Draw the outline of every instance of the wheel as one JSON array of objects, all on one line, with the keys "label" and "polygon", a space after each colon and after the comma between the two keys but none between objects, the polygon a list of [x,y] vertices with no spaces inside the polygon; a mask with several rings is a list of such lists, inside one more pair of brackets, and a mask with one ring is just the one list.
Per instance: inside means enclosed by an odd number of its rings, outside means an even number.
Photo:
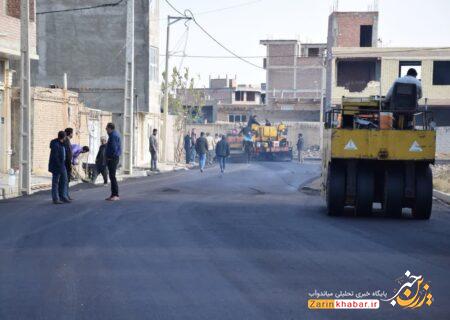
[{"label": "wheel", "polygon": [[327,185],[326,193],[327,199],[327,204],[328,214],[332,216],[337,216],[342,214],[344,210],[345,204],[345,191],[346,187],[345,180],[345,166],[335,163],[331,163],[328,170]]},{"label": "wheel", "polygon": [[373,205],[375,188],[374,173],[372,169],[367,165],[362,165],[358,167],[357,176],[357,184],[356,189],[355,214],[358,216],[362,216],[371,214]]},{"label": "wheel", "polygon": [[402,211],[403,194],[404,186],[404,181],[403,172],[401,167],[394,166],[386,169],[385,174],[384,194],[384,198],[383,205],[385,213],[393,217],[401,217]]},{"label": "wheel", "polygon": [[416,169],[415,194],[415,198],[412,209],[412,214],[415,219],[420,219],[425,220],[430,218],[432,210],[433,185],[432,178],[432,172],[429,166],[418,166]]}]

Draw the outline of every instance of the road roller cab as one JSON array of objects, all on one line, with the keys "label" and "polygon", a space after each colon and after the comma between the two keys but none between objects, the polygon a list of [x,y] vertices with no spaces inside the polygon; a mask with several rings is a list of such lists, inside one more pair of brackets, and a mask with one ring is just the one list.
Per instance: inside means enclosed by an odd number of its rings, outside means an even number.
[{"label": "road roller cab", "polygon": [[414,217],[418,219],[427,219],[431,216],[432,202],[432,177],[430,165],[434,163],[435,155],[435,132],[430,124],[432,120],[430,112],[423,110],[418,110],[415,86],[404,84],[396,84],[390,102],[385,102],[381,97],[355,98],[343,97],[341,107],[330,110],[326,114],[323,155],[323,190],[326,197],[329,215],[341,215],[345,206],[353,206],[356,215],[367,215],[371,213],[374,203],[380,203],[382,209],[386,214],[397,217],[401,216],[403,208],[410,208]]}]

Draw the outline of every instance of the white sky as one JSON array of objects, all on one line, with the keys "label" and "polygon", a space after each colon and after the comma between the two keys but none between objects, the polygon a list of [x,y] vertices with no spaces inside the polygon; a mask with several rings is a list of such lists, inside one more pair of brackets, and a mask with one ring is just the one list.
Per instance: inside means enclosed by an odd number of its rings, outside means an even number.
[{"label": "white sky", "polygon": [[[182,11],[189,8],[197,17],[197,21],[216,38],[225,45],[241,56],[265,56],[265,47],[259,44],[260,39],[299,39],[304,42],[326,42],[328,17],[331,11],[333,0],[236,0],[222,1],[200,0],[169,0],[176,7]],[[379,36],[383,42],[383,46],[401,46],[410,47],[433,46],[450,46],[450,0],[379,0],[380,17],[379,26]],[[236,59],[210,59],[185,57],[182,67],[188,67],[193,75],[200,76],[200,85],[207,85],[209,75],[215,77],[219,75],[223,77],[227,74],[231,77],[237,76],[238,83],[257,84],[265,81],[265,72]],[[186,52],[187,55],[228,56],[230,55],[201,32],[194,24],[190,23]],[[363,11],[374,5],[374,0],[339,0],[339,11]],[[164,0],[160,0],[161,33],[160,44],[160,53],[165,53],[166,25],[167,14],[177,15]],[[170,47],[173,52],[178,42],[178,54],[182,53],[185,41],[182,37],[186,29],[182,21],[172,26]],[[181,58],[171,57],[171,66],[179,66]],[[220,11],[205,13],[203,12],[234,6],[240,6]],[[262,66],[262,57],[250,61]],[[160,57],[162,72],[164,69],[164,57]]]}]

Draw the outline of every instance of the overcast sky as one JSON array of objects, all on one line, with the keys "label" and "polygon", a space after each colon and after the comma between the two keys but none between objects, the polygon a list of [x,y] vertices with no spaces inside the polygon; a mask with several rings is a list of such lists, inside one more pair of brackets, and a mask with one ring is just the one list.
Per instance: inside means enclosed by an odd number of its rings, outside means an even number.
[{"label": "overcast sky", "polygon": [[[218,40],[241,56],[265,56],[265,47],[259,44],[260,39],[299,39],[303,42],[326,42],[328,16],[335,1],[329,0],[236,0],[222,1],[200,0],[170,0],[173,5],[182,11],[189,9],[195,14],[199,23]],[[450,47],[450,0],[380,0],[378,5],[380,13],[379,34],[384,46],[397,47],[446,46]],[[186,57],[183,61],[183,67],[189,67],[192,74],[200,76],[200,85],[207,85],[209,75],[215,77],[219,75],[223,77],[227,74],[231,77],[237,76],[238,83],[257,84],[265,81],[265,72],[236,59],[211,59]],[[187,55],[216,56],[229,56],[229,54],[202,33],[194,24],[190,23],[187,45],[185,51]],[[180,22],[172,26],[170,50],[181,56],[184,48],[186,36],[184,23]],[[339,11],[364,11],[374,4],[374,0],[339,0]],[[166,21],[167,14],[177,15],[164,0],[160,0],[161,33],[160,44],[160,52],[165,53]],[[171,57],[171,66],[179,66],[182,59],[175,57]],[[262,66],[262,58],[250,58],[252,62]],[[161,72],[164,67],[164,57],[161,57]]]}]

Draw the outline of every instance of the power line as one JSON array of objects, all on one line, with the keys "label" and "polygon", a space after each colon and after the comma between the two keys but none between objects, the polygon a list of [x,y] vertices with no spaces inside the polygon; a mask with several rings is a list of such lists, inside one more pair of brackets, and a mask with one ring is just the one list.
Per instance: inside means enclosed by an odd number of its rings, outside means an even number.
[{"label": "power line", "polygon": [[117,2],[113,3],[108,3],[91,6],[85,7],[73,8],[67,9],[55,10],[49,11],[37,12],[36,15],[50,14],[55,13],[69,12],[76,11],[88,10],[100,8],[110,7],[114,7],[119,5],[126,0],[118,0]]},{"label": "power line", "polygon": [[185,13],[183,13],[171,4],[169,0],[165,0],[166,3],[174,10],[179,14],[185,17],[188,17],[192,19],[192,20],[203,33],[204,33],[212,40],[226,51],[238,59],[242,61],[259,69],[265,69],[260,66],[250,61],[249,61],[235,53],[235,52],[228,48],[219,41],[206,30],[203,26],[199,24],[194,15],[189,9],[185,10]]}]

